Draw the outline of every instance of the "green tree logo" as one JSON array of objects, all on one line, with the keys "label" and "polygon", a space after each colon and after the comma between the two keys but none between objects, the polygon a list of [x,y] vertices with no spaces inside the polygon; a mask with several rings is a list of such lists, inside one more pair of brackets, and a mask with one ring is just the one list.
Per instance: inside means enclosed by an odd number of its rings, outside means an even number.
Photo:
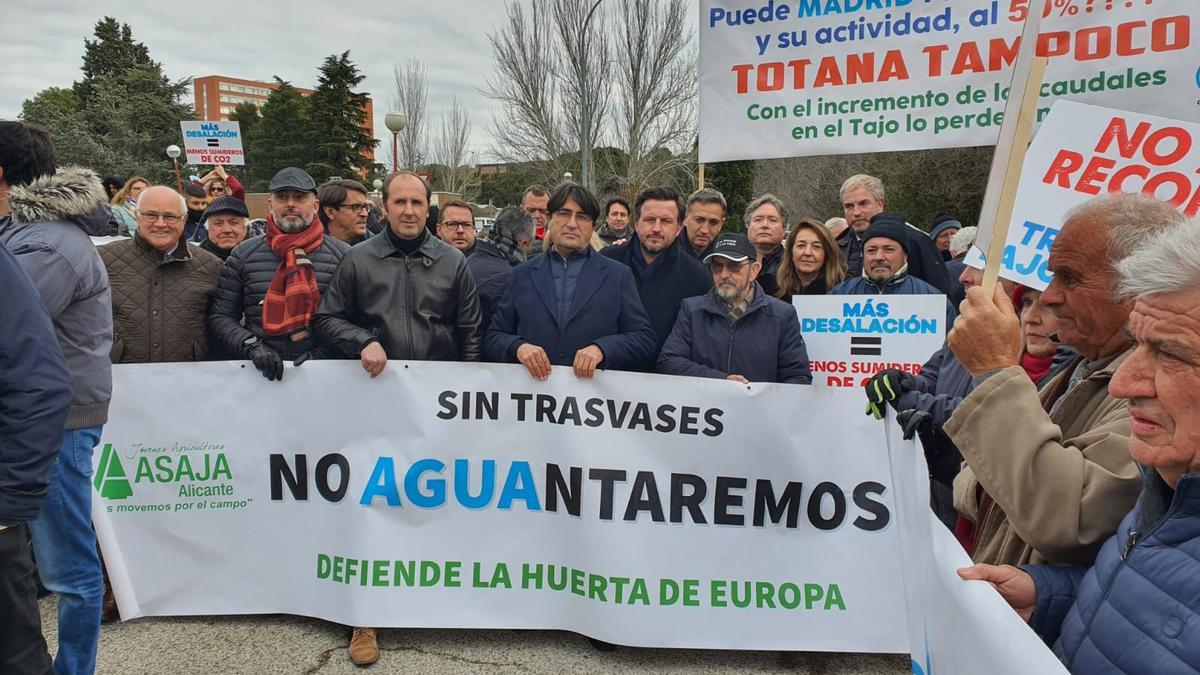
[{"label": "green tree logo", "polygon": [[132,496],[133,491],[118,454],[109,443],[105,443],[99,465],[94,480],[94,485],[102,497],[107,499],[120,500]]}]

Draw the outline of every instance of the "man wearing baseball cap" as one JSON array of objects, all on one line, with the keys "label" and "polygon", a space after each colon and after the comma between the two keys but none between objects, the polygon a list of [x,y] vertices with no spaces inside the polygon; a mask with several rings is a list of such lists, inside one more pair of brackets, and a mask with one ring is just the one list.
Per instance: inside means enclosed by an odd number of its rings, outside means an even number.
[{"label": "man wearing baseball cap", "polygon": [[[831,291],[831,295],[942,295],[941,291],[924,281],[908,274],[908,251],[909,241],[905,216],[897,212],[882,212],[873,216],[863,236],[863,268],[861,276],[848,279],[839,284]],[[952,325],[956,314],[952,305],[947,301],[947,332]]]},{"label": "man wearing baseball cap", "polygon": [[290,166],[278,172],[269,183],[268,214],[266,235],[251,238],[235,248],[227,258],[209,316],[209,328],[227,355],[249,359],[268,380],[282,380],[284,359],[298,364],[309,358],[330,356],[330,348],[322,344],[309,325],[341,259],[349,249],[348,245],[326,234],[317,214],[318,204],[314,179],[301,169]]},{"label": "man wearing baseball cap", "polygon": [[228,258],[234,247],[246,239],[248,228],[248,210],[243,200],[230,196],[221,196],[214,200],[202,214],[201,221],[207,233],[207,237],[200,243],[200,247],[224,261]]},{"label": "man wearing baseball cap", "polygon": [[713,288],[707,294],[684,299],[674,327],[663,348],[657,364],[658,373],[725,379],[745,384],[752,382],[773,382],[810,384],[812,380],[807,353],[794,309],[787,303],[769,296],[755,280],[761,268],[756,249],[742,233],[726,233],[717,238],[704,260],[713,275]]}]

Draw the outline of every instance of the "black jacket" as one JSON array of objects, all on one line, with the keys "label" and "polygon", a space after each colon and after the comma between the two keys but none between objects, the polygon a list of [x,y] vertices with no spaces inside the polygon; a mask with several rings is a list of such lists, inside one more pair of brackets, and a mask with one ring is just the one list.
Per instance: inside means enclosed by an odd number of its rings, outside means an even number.
[{"label": "black jacket", "polygon": [[36,519],[48,489],[50,474],[58,457],[71,400],[71,377],[50,318],[38,292],[16,259],[4,246],[0,244],[0,288],[4,288],[4,299],[0,304],[0,388],[0,523],[18,523]]},{"label": "black jacket", "polygon": [[476,285],[481,312],[481,326],[484,333],[490,324],[492,316],[511,279],[513,265],[493,243],[477,238],[475,245],[467,259],[468,266]]},{"label": "black jacket", "polygon": [[457,361],[477,361],[481,359],[482,339],[481,316],[476,287],[465,257],[457,249],[428,234],[417,250],[407,255],[397,249],[386,233],[371,238],[350,250],[344,257],[312,323],[318,336],[348,356],[357,356],[368,343],[377,339],[390,359]]},{"label": "black jacket", "polygon": [[657,372],[673,375],[715,378],[724,378],[732,374],[741,375],[752,382],[771,382],[810,384],[812,380],[809,361],[795,309],[789,304],[766,295],[760,285],[745,313],[735,322],[731,322],[726,310],[713,291],[684,300],[675,326],[663,348],[657,364]]},{"label": "black jacket", "polygon": [[653,354],[634,368],[643,372],[654,372],[659,353],[671,332],[684,299],[708,292],[712,287],[712,275],[702,263],[684,253],[682,249],[686,236],[681,236],[677,241],[661,254],[648,278],[644,276],[647,272],[643,260],[634,261],[635,256],[642,256],[639,240],[635,237],[624,244],[606,248],[600,253],[624,264],[631,269],[639,296],[656,334],[656,346]]},{"label": "black jacket", "polygon": [[756,280],[763,290],[769,296],[774,297],[778,290],[777,274],[783,258],[784,247],[780,244],[769,253],[761,259],[762,265],[758,276]]},{"label": "black jacket", "polygon": [[[313,358],[328,358],[333,356],[329,348],[313,338],[293,343],[288,336],[265,336],[261,323],[262,301],[281,262],[263,236],[249,238],[236,246],[226,260],[209,313],[208,326],[221,357],[237,359],[243,358],[243,345],[248,338],[256,336],[287,360],[292,360],[309,351]],[[321,247],[309,255],[314,267],[319,292],[324,297],[338,265],[349,248],[346,244],[325,234]]]}]

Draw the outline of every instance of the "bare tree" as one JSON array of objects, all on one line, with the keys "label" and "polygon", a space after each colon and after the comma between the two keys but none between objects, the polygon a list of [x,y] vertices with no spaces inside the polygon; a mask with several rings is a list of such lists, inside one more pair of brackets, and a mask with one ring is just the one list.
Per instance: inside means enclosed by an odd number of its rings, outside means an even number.
[{"label": "bare tree", "polygon": [[414,58],[402,64],[398,62],[394,64],[394,93],[392,101],[394,110],[403,114],[406,118],[406,127],[399,133],[399,167],[391,167],[395,170],[400,169],[415,171],[419,170],[425,162],[425,125],[426,103],[428,91],[428,79],[426,67]]},{"label": "bare tree", "polygon": [[[566,169],[578,169],[578,158],[570,156],[580,151],[582,137],[595,148],[603,137],[611,77],[610,58],[611,40],[604,28],[606,21],[601,14],[594,16],[585,33],[584,24],[593,0],[529,0],[508,4],[506,21],[491,37],[496,73],[483,93],[499,102],[498,111],[491,124],[495,145],[492,152],[502,161],[514,163],[536,161],[545,182],[553,184]],[[589,120],[584,125],[583,104],[586,96]]]},{"label": "bare tree", "polygon": [[467,110],[456,97],[441,117],[438,133],[433,145],[433,154],[436,165],[435,183],[444,191],[459,194],[465,199],[471,201],[478,197],[481,181],[477,163],[471,155],[469,148],[471,126]]},{"label": "bare tree", "polygon": [[697,85],[695,31],[688,20],[686,0],[622,0],[616,25],[616,39],[613,129],[615,144],[626,154],[624,171],[610,167],[630,192],[649,185],[668,183],[683,169],[689,173],[697,161],[689,146],[695,135]]}]

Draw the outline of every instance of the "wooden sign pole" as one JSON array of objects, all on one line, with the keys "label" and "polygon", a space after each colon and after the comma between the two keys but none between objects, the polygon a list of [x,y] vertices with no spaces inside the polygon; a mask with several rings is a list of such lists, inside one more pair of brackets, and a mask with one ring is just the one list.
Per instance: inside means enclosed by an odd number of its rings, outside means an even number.
[{"label": "wooden sign pole", "polygon": [[701,162],[698,165],[698,189],[703,189],[705,186],[705,163]]}]

